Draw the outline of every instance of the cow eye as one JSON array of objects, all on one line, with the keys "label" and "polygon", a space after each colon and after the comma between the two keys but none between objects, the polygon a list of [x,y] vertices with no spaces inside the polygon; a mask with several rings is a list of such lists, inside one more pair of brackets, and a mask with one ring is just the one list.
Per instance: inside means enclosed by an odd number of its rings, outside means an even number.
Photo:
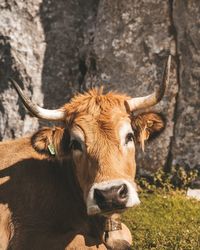
[{"label": "cow eye", "polygon": [[129,142],[134,141],[134,134],[132,133],[128,133],[126,136],[125,141],[126,146]]},{"label": "cow eye", "polygon": [[82,151],[82,147],[81,143],[77,140],[76,141],[75,139],[71,141],[71,149],[73,150],[77,150]]}]

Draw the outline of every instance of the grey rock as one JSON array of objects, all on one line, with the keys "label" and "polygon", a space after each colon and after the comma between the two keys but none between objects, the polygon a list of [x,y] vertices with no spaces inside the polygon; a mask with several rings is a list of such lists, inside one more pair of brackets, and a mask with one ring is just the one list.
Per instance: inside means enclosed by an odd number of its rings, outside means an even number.
[{"label": "grey rock", "polygon": [[0,109],[0,139],[14,138],[30,132],[38,128],[38,121],[34,118],[32,118],[32,124],[26,122],[30,117],[21,105],[18,104],[18,98],[15,92],[8,83],[8,77],[15,77],[20,83],[27,93],[31,94],[36,101],[41,105],[43,101],[43,95],[41,91],[41,75],[43,64],[43,56],[45,48],[44,39],[40,19],[38,15],[40,1],[34,1],[34,3],[19,1],[1,1],[0,8],[0,65],[1,63],[0,72],[0,98],[1,102]]},{"label": "grey rock", "polygon": [[34,132],[38,127],[51,124],[37,120],[26,111],[9,82],[9,77],[14,77],[29,96],[40,105],[49,108],[56,108],[67,102],[74,93],[96,86],[104,85],[105,91],[114,90],[128,94],[134,97],[150,94],[161,81],[165,62],[169,53],[174,54],[169,85],[163,100],[153,110],[164,113],[166,120],[166,130],[155,140],[146,144],[144,153],[137,147],[137,162],[141,172],[153,172],[164,165],[169,167],[173,164],[187,164],[192,167],[199,165],[200,153],[199,141],[200,137],[198,123],[200,118],[199,107],[199,92],[200,61],[199,46],[200,4],[198,0],[186,1],[139,0],[115,1],[93,0],[84,1],[76,0],[63,1],[41,0],[32,1],[24,0],[1,0],[0,5],[0,140],[14,138]]},{"label": "grey rock", "polygon": [[200,200],[200,189],[194,189],[188,188],[187,192],[186,196],[187,194],[187,197],[192,198],[198,200]]},{"label": "grey rock", "polygon": [[173,7],[174,11],[173,17],[177,35],[177,45],[179,60],[179,91],[177,100],[177,104],[175,120],[175,125],[174,138],[172,148],[172,164],[188,165],[191,167],[195,167],[200,166],[200,42],[200,1],[186,1],[176,0]]}]

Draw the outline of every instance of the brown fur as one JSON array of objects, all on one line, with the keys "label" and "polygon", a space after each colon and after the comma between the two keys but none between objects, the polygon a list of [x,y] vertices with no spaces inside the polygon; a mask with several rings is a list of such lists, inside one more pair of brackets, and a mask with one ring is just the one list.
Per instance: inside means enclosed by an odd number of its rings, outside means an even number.
[{"label": "brown fur", "polygon": [[[144,128],[150,133],[161,128],[159,116],[147,114],[136,118],[127,113],[124,103],[128,96],[111,93],[104,96],[100,90],[92,90],[84,94],[76,96],[71,102],[62,107],[66,114],[66,125],[62,128],[43,128],[30,137],[0,143],[0,153],[1,157],[0,170],[0,249],[40,250],[47,249],[55,250],[62,249],[106,249],[102,239],[105,218],[100,216],[88,216],[86,212],[85,199],[87,193],[93,183],[113,179],[127,179],[134,182],[135,172],[134,149],[128,150],[125,156],[119,141],[119,129],[123,121],[132,123],[134,129],[139,135],[144,121],[153,120],[153,126]],[[75,154],[70,148],[70,142],[71,132],[75,129],[79,129],[85,138],[85,148],[82,154]],[[120,245],[127,249],[131,243],[117,238],[115,234],[110,240],[112,246]],[[54,144],[56,155],[51,155],[48,149],[48,144]],[[138,127],[138,118],[142,125]],[[123,230],[119,235],[124,235]]]}]

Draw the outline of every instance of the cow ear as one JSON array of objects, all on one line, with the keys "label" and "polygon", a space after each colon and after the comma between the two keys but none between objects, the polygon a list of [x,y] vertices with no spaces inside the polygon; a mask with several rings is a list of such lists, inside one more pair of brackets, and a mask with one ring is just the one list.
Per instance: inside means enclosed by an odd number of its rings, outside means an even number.
[{"label": "cow ear", "polygon": [[144,144],[146,140],[155,138],[157,136],[162,132],[165,126],[165,120],[163,115],[158,113],[150,112],[146,113],[143,113],[132,117],[132,127],[135,132],[136,138],[136,139],[140,144],[142,148],[143,152],[144,150]]},{"label": "cow ear", "polygon": [[51,156],[56,156],[59,158],[64,156],[68,153],[69,149],[69,143],[70,137],[69,139],[69,134],[66,129],[57,127],[53,128],[50,128],[46,127],[41,129],[32,136],[31,141],[32,145],[37,152],[41,154],[45,154]]}]

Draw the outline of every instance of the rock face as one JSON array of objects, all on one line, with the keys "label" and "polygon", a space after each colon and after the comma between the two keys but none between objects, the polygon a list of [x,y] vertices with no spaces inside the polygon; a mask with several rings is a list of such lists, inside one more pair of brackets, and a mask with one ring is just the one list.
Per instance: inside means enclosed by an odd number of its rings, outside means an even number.
[{"label": "rock face", "polygon": [[198,28],[200,21],[200,4],[198,0],[194,0],[186,2],[179,0],[170,1],[154,0],[145,0],[109,1],[97,0],[79,1],[70,0],[66,1],[38,0],[34,1],[10,0],[2,0],[0,4],[0,140],[14,138],[35,131],[38,127],[47,124],[32,117],[25,111],[14,90],[9,83],[9,77],[14,77],[31,97],[40,105],[49,108],[56,108],[68,101],[74,93],[96,86],[104,85],[105,90],[116,90],[127,93],[134,97],[150,94],[161,81],[164,66],[168,53],[174,55],[170,79],[170,84],[162,101],[153,109],[164,114],[166,118],[166,128],[159,138],[146,145],[145,154],[137,148],[137,161],[141,171],[154,171],[162,166],[170,167],[173,163],[186,164],[192,167],[198,165],[200,156],[198,120],[200,119],[199,109],[199,101],[200,57],[199,32]]},{"label": "rock face", "polygon": [[24,109],[21,104],[18,103],[18,98],[13,88],[8,83],[8,78],[13,77],[21,83],[21,85],[39,104],[43,104],[43,94],[41,91],[41,86],[42,84],[41,77],[43,65],[43,60],[45,48],[43,28],[40,21],[40,17],[37,14],[39,10],[41,1],[37,0],[30,4],[28,0],[27,2],[19,1],[1,1],[0,4],[0,101],[0,138],[3,139],[18,137],[34,130],[38,128],[38,120],[30,117]]},{"label": "rock face", "polygon": [[179,63],[179,92],[177,97],[175,121],[174,135],[172,149],[172,158],[174,164],[178,163],[182,165],[187,165],[191,167],[200,166],[200,114],[200,38],[200,1],[186,1],[176,0],[174,3],[174,23],[177,33],[177,46]]}]

